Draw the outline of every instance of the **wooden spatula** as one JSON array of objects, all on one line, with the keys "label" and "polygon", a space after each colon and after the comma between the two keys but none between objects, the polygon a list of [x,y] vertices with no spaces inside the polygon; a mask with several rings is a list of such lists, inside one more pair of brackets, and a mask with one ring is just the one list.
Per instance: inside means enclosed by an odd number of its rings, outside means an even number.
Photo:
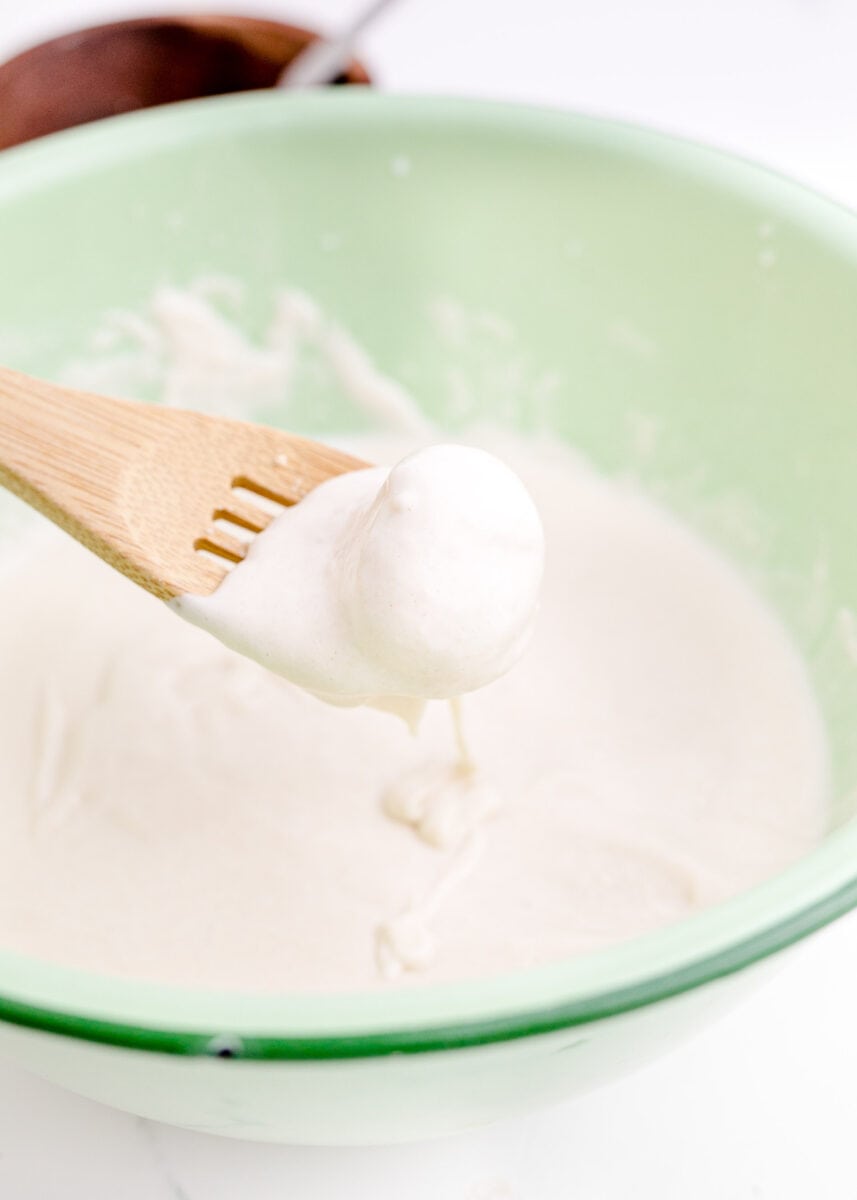
[{"label": "wooden spatula", "polygon": [[0,367],[0,482],[122,573],[163,600],[184,594],[211,594],[230,566],[243,558],[248,542],[223,529],[224,521],[254,535],[265,528],[272,516],[247,497],[247,493],[286,505],[294,504],[325,479],[368,464],[324,445],[274,429],[197,413],[129,402],[70,390]]}]

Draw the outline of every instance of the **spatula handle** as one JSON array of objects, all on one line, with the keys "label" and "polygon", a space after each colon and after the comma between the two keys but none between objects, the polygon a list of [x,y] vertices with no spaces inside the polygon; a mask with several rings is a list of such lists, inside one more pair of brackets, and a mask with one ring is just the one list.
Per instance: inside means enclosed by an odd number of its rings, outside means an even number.
[{"label": "spatula handle", "polygon": [[108,533],[119,479],[131,455],[136,453],[145,434],[134,419],[134,407],[118,401],[65,389],[0,367],[0,483],[77,538],[91,546],[98,533]]}]

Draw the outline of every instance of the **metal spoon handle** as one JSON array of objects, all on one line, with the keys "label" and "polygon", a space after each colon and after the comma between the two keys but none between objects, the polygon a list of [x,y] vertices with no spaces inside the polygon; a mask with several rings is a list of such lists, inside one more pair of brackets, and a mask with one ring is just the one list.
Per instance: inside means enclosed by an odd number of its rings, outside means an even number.
[{"label": "metal spoon handle", "polygon": [[355,41],[366,28],[397,0],[372,0],[358,14],[347,27],[334,37],[321,39],[311,43],[290,62],[278,78],[277,87],[286,88],[305,88],[326,85],[340,74],[351,57]]}]

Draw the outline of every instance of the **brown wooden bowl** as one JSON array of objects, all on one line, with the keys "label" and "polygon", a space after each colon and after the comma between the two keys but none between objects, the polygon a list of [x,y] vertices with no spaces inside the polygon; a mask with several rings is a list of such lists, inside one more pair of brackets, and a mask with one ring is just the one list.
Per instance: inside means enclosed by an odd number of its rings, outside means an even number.
[{"label": "brown wooden bowl", "polygon": [[[44,42],[0,65],[0,150],[62,129],[130,111],[195,98],[272,87],[285,66],[309,43],[318,39],[318,33],[278,22],[241,16],[203,15],[133,19],[89,28]],[[368,85],[371,79],[361,64],[353,60],[335,83]]]}]

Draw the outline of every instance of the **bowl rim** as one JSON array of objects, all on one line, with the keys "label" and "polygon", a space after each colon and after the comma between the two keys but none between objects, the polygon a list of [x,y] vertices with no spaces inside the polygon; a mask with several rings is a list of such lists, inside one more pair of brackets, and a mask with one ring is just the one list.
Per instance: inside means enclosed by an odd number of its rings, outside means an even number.
[{"label": "bowl rim", "polygon": [[[613,947],[523,971],[459,982],[359,992],[270,994],[182,987],[94,973],[0,950],[0,1021],[30,1029],[139,1051],[269,1060],[333,1060],[440,1051],[506,1041],[585,1025],[645,1007],[738,972],[783,949],[857,906],[857,821],[834,830],[818,848],[782,872],[734,898],[673,925]],[[398,136],[421,130],[577,147],[588,145],[689,177],[796,222],[857,266],[857,214],[780,174],[723,151],[622,122],[535,106],[456,98],[391,96],[357,88],[298,94],[253,93],[182,102],[63,131],[2,153],[0,204],[98,168],[158,151],[270,128],[320,135],[345,123]]]}]

